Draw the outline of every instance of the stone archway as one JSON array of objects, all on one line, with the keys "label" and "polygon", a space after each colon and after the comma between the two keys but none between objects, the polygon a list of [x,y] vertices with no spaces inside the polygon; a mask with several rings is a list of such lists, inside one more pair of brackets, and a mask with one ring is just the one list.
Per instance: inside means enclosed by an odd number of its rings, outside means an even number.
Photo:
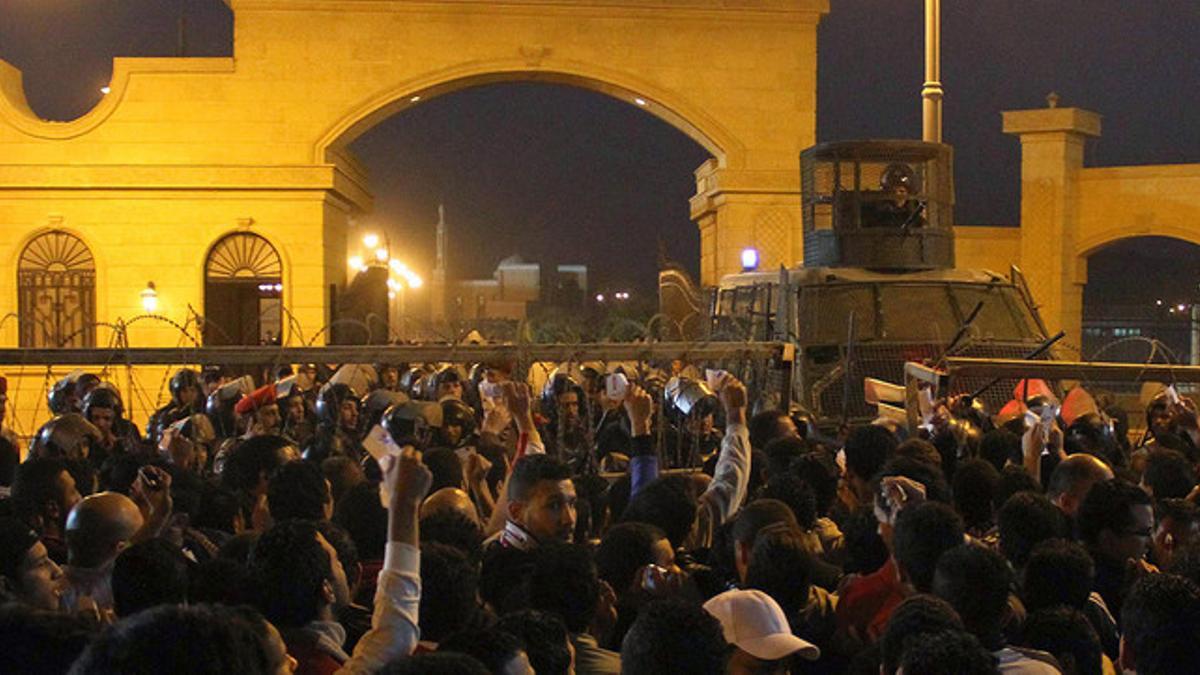
[{"label": "stone archway", "polygon": [[[817,27],[829,0],[385,0],[226,0],[235,14],[232,58],[117,58],[109,93],[95,109],[74,121],[58,124],[37,119],[24,100],[19,71],[0,62],[0,224],[0,247],[13,248],[28,232],[15,224],[43,221],[48,213],[88,225],[100,260],[140,259],[139,271],[111,275],[96,306],[126,312],[147,278],[158,280],[161,293],[176,314],[203,302],[202,262],[213,233],[243,222],[269,233],[289,267],[284,291],[285,309],[311,335],[329,322],[332,294],[347,282],[346,233],[350,219],[372,208],[369,180],[343,146],[378,120],[439,93],[490,81],[548,81],[581,86],[633,102],[665,120],[709,149],[714,159],[698,169],[690,211],[701,233],[703,281],[740,269],[738,254],[762,232],[772,240],[761,256],[764,267],[799,261],[799,151],[815,142]],[[0,296],[10,296],[10,282],[0,281]]]}]

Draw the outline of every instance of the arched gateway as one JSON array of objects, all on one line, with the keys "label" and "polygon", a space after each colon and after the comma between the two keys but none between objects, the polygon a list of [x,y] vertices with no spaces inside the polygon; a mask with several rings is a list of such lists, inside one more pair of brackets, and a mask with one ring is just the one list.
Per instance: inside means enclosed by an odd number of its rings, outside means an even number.
[{"label": "arched gateway", "polygon": [[[800,259],[798,153],[815,141],[816,29],[829,0],[258,0],[227,0],[234,14],[234,44],[231,58],[117,58],[108,95],[88,114],[65,124],[38,120],[25,102],[19,72],[0,60],[0,247],[15,251],[33,230],[55,222],[85,230],[111,268],[97,276],[98,305],[114,317],[137,314],[138,291],[153,279],[164,314],[204,306],[205,255],[212,242],[233,228],[263,236],[277,246],[281,259],[284,310],[312,335],[329,321],[330,298],[346,281],[346,228],[349,220],[373,206],[368,179],[346,148],[353,139],[387,116],[454,90],[496,81],[545,81],[587,88],[622,99],[667,121],[707,148],[713,157],[697,170],[697,191],[689,206],[701,232],[702,275],[707,283],[739,268],[738,251],[767,236],[763,265],[792,264]],[[0,288],[0,304],[16,307],[16,284]]]}]

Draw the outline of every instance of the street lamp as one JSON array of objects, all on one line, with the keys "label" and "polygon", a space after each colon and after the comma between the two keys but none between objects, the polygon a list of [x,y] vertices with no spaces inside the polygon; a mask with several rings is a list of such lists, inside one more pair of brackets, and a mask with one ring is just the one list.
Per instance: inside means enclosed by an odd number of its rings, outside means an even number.
[{"label": "street lamp", "polygon": [[141,303],[144,311],[148,314],[154,314],[158,308],[158,296],[155,285],[153,281],[149,281],[146,288],[140,292]]}]

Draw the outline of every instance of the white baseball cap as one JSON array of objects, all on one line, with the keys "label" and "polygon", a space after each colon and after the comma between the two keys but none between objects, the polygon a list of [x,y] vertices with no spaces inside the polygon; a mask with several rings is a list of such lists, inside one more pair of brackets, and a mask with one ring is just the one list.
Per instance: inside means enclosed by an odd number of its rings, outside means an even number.
[{"label": "white baseball cap", "polygon": [[704,609],[720,621],[727,642],[734,645],[759,659],[774,661],[793,655],[809,660],[817,660],[821,655],[817,646],[793,635],[784,612],[774,599],[759,590],[730,590],[713,597],[703,605]]}]

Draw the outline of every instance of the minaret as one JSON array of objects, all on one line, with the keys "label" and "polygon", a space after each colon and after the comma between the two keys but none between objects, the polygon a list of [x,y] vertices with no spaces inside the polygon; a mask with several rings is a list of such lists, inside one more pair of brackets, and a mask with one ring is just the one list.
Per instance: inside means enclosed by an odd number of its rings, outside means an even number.
[{"label": "minaret", "polygon": [[435,322],[442,322],[446,320],[446,247],[447,239],[444,215],[444,205],[438,204],[438,222],[436,228],[436,260],[433,272],[433,280],[431,292],[431,319]]}]

